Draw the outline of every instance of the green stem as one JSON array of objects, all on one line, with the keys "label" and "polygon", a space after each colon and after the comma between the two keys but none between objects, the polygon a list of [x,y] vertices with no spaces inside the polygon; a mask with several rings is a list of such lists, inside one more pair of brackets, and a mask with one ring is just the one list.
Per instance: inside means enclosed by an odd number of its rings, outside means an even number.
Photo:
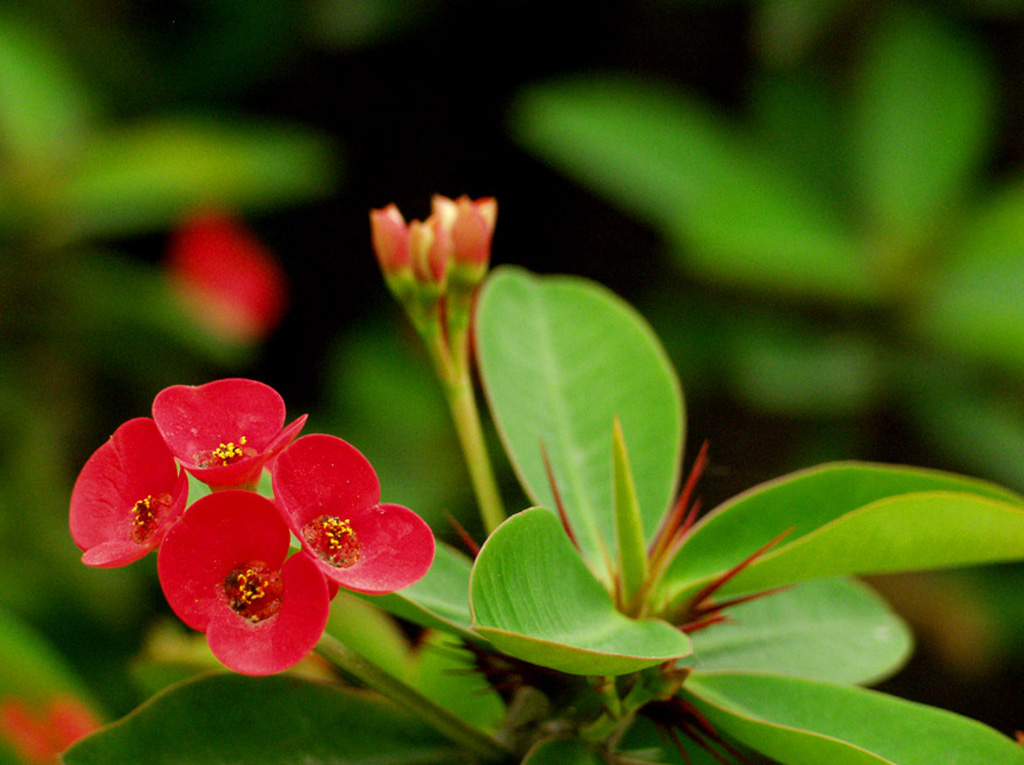
[{"label": "green stem", "polygon": [[315,648],[325,659],[371,688],[386,696],[403,708],[411,711],[450,740],[487,760],[499,760],[508,756],[508,751],[495,739],[439,705],[412,687],[374,665],[325,632]]},{"label": "green stem", "polygon": [[507,517],[494,474],[482,428],[470,375],[466,374],[450,385],[445,385],[448,403],[466,462],[485,528],[489,535]]}]

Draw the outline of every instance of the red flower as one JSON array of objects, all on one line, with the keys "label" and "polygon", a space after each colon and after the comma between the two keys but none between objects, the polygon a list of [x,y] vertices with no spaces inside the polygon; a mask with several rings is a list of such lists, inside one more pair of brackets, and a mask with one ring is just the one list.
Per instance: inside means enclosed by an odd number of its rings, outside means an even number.
[{"label": "red flower", "polygon": [[272,502],[250,491],[225,491],[208,495],[196,501],[165,539],[158,556],[158,574],[164,594],[173,611],[189,626],[206,634],[212,653],[228,668],[248,675],[264,675],[286,670],[302,659],[315,645],[325,628],[329,608],[328,585],[312,558],[301,552],[286,559],[290,541],[289,530]]},{"label": "red flower", "polygon": [[99,728],[100,724],[92,712],[79,701],[71,696],[54,696],[42,707],[33,708],[20,698],[7,698],[0,702],[0,740],[7,742],[26,763],[45,765],[55,762],[56,756],[76,741]]},{"label": "red flower", "polygon": [[166,533],[181,515],[187,502],[188,480],[184,472],[180,472],[154,421],[148,418],[135,418],[121,425],[106,443],[89,458],[76,481],[70,502],[70,531],[75,542],[84,552],[82,559],[85,564],[100,567],[122,566],[139,559],[158,546]]},{"label": "red flower", "polygon": [[167,260],[169,275],[189,306],[193,309],[201,321],[215,331],[230,338],[246,341],[258,340],[278,326],[287,306],[287,289],[285,275],[272,254],[234,218],[216,211],[204,211],[186,220],[170,241]]},{"label": "red flower", "polygon": [[408,508],[392,504],[380,504],[380,486],[372,466],[356,448],[336,436],[316,434],[300,438],[278,457],[271,468],[275,497],[279,508],[294,532],[328,578],[349,589],[370,594],[382,594],[401,589],[419,580],[429,570],[434,554],[434,538],[428,525]]},{"label": "red flower", "polygon": [[285,406],[283,399],[273,388],[253,380],[233,378],[214,381],[197,387],[178,385],[164,389],[157,395],[153,405],[154,420],[172,452],[187,471],[213,488],[253,488],[258,481],[264,465],[297,436],[306,419],[305,414],[284,428]]}]

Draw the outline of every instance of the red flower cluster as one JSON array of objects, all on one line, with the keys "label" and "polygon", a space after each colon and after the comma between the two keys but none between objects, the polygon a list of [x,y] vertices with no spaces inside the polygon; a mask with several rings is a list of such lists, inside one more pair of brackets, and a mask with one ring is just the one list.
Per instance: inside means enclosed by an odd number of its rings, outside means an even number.
[{"label": "red flower cluster", "polygon": [[[229,668],[250,675],[270,674],[292,667],[314,647],[326,625],[330,599],[339,587],[376,595],[404,588],[424,576],[433,561],[434,541],[428,525],[407,507],[380,503],[380,486],[372,466],[359,451],[341,439],[326,435],[311,435],[295,440],[305,421],[305,415],[285,427],[285,403],[273,388],[252,380],[226,379],[196,387],[174,386],[159,392],[153,404],[153,419],[137,418],[122,425],[87,461],[71,495],[70,526],[73,539],[84,552],[83,563],[95,566],[123,566],[159,547],[158,571],[162,589],[172,609],[186,624],[206,634],[212,653]],[[188,472],[215,490],[187,508]],[[253,491],[265,466],[270,466],[276,500],[272,501]],[[289,556],[292,533],[303,542],[303,550]]]}]

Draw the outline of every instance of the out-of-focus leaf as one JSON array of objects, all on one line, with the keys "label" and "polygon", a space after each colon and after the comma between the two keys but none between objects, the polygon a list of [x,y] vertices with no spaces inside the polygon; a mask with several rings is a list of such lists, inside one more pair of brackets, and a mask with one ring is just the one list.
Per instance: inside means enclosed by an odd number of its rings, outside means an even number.
[{"label": "out-of-focus leaf", "polygon": [[762,410],[792,416],[839,416],[859,413],[871,406],[880,394],[882,385],[879,352],[860,336],[849,334],[826,334],[809,325],[788,324],[766,320],[754,320],[733,324],[731,351],[725,362],[731,369],[733,383],[738,394]]},{"label": "out-of-focus leaf", "polygon": [[50,177],[81,150],[90,126],[92,107],[81,84],[40,29],[12,15],[5,14],[0,17],[0,140],[6,160],[14,162],[17,169],[28,183],[45,183],[54,179]]},{"label": "out-of-focus leaf", "polygon": [[979,168],[992,126],[994,94],[990,74],[979,50],[965,31],[947,29],[933,17],[898,6],[883,17],[863,54],[851,126],[855,152],[857,179],[867,207],[881,233],[896,249],[925,235],[965,193],[965,185]]},{"label": "out-of-focus leaf", "polygon": [[515,657],[571,674],[592,675],[623,675],[692,653],[689,637],[664,621],[654,619],[634,620],[617,611],[611,597],[587,567],[553,512],[543,508],[532,508],[510,517],[489,536],[475,562],[471,582],[471,600],[475,629],[499,649]]},{"label": "out-of-focus leaf", "polygon": [[564,737],[557,737],[541,740],[531,748],[522,761],[521,765],[604,765],[608,760],[580,739]]},{"label": "out-of-focus leaf", "polygon": [[670,88],[612,75],[570,78],[529,88],[517,101],[513,117],[515,137],[530,150],[664,233],[678,248],[682,263],[693,272],[714,281],[794,295],[858,302],[875,300],[880,294],[866,260],[836,212],[815,191],[796,182],[786,166],[733,131],[692,98]]},{"label": "out-of-focus leaf", "polygon": [[462,647],[461,641],[447,634],[439,632],[430,632],[419,644],[408,678],[410,683],[422,693],[466,721],[486,730],[495,730],[503,719],[505,707],[498,693],[489,683],[487,677],[476,669],[472,655]]},{"label": "out-of-focus leaf", "polygon": [[308,765],[392,763],[396,765],[463,763],[470,759],[409,713],[366,694],[353,693],[283,675],[255,678],[232,674],[215,674],[177,685],[160,694],[128,716],[73,746],[63,755],[66,765],[105,765],[109,763],[145,763],[155,765],[229,764],[290,765],[299,761]]},{"label": "out-of-focus leaf", "polygon": [[789,590],[749,602],[729,611],[729,620],[692,633],[696,673],[719,670],[775,673],[839,683],[862,684],[877,682],[898,670],[909,657],[912,647],[912,637],[904,622],[867,586],[853,580],[824,579],[800,584]]},{"label": "out-of-focus leaf", "polygon": [[1024,375],[1024,304],[1018,297],[1024,293],[1024,183],[1016,182],[985,203],[933,275],[913,325],[923,337],[937,347],[987,362],[993,362],[1018,375]]},{"label": "out-of-focus leaf", "polygon": [[34,702],[43,701],[57,694],[68,694],[83,700],[87,699],[88,695],[69,664],[50,647],[43,638],[27,625],[5,610],[0,609],[0,699],[15,697]]},{"label": "out-of-focus leaf", "polygon": [[1019,765],[1024,762],[1024,749],[998,732],[972,719],[864,689],[777,675],[722,672],[695,677],[687,682],[684,693],[716,727],[786,765],[932,765],[955,762],[959,765]]},{"label": "out-of-focus leaf", "polygon": [[852,4],[851,0],[817,0],[813,3],[802,0],[763,0],[755,4],[754,31],[758,51],[768,64],[776,66],[791,65],[803,56]]},{"label": "out-of-focus leaf", "polygon": [[914,468],[848,462],[830,464],[797,472],[757,486],[722,504],[698,524],[666,571],[661,585],[678,601],[692,594],[784,532],[790,532],[776,547],[747,568],[722,591],[775,586],[818,577],[975,563],[999,561],[1000,556],[1015,557],[1017,545],[1024,541],[1024,507],[1021,497],[996,485],[953,474]]},{"label": "out-of-focus leaf", "polygon": [[294,126],[265,124],[251,125],[195,119],[170,119],[140,123],[98,136],[70,172],[66,186],[56,200],[54,213],[64,222],[70,236],[111,235],[138,232],[166,226],[194,207],[214,205],[234,209],[248,210],[301,201],[321,195],[332,187],[339,161],[323,137]]},{"label": "out-of-focus leaf", "polygon": [[484,287],[477,313],[477,344],[484,387],[502,439],[526,491],[537,504],[557,508],[543,459],[545,450],[574,535],[593,572],[607,581],[609,577],[605,555],[617,556],[612,488],[612,422],[618,417],[628,444],[645,537],[650,540],[673,497],[680,467],[683,432],[682,392],[666,355],[647,324],[632,308],[595,283],[567,277],[539,278],[519,269],[507,268],[494,272]]},{"label": "out-of-focus leaf", "polygon": [[311,32],[326,46],[341,50],[353,50],[380,43],[423,25],[431,15],[436,13],[447,3],[443,0],[316,0],[312,5]]}]

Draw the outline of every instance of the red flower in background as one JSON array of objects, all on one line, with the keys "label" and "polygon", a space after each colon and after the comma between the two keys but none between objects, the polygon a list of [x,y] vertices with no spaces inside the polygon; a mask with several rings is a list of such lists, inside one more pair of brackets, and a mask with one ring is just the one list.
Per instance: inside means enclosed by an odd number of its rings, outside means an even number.
[{"label": "red flower in background", "polygon": [[215,331],[233,339],[251,341],[263,338],[278,325],[286,310],[288,299],[285,274],[271,252],[235,219],[219,211],[203,211],[185,220],[172,237],[167,254],[167,264],[170,276],[182,295],[201,321]]},{"label": "red flower in background", "polygon": [[139,559],[158,546],[166,533],[182,514],[187,503],[188,481],[184,472],[179,472],[177,465],[155,422],[148,418],[135,418],[121,425],[106,443],[92,455],[83,468],[73,489],[70,506],[70,531],[75,542],[84,552],[82,559],[86,565],[103,567],[122,566]]},{"label": "red flower in background", "polygon": [[429,570],[434,554],[434,538],[428,525],[410,509],[395,504],[380,504],[380,485],[372,466],[355,447],[334,436],[314,434],[299,439],[277,457],[271,469],[276,502],[295,534],[326,576],[345,588],[370,594],[382,594],[401,589],[419,580]]},{"label": "red flower in background", "polygon": [[163,592],[172,609],[188,626],[205,633],[212,653],[227,667],[242,674],[263,675],[282,671],[296,664],[313,648],[325,628],[329,607],[328,586],[314,561],[302,552],[287,558],[290,540],[289,530],[272,502],[248,491],[224,491],[198,499],[165,539],[158,556],[158,572]]},{"label": "red flower in background", "polygon": [[45,705],[35,708],[19,698],[7,698],[0,702],[0,739],[7,743],[26,762],[35,765],[48,765],[56,761],[56,756],[81,738],[98,729],[101,725],[94,714],[78,700],[70,696],[54,696]]},{"label": "red flower in background", "polygon": [[297,436],[307,418],[304,414],[285,428],[285,402],[273,388],[257,381],[232,377],[198,386],[177,385],[162,390],[153,401],[153,417],[170,450],[187,471],[213,488],[252,488],[257,483],[264,466]]}]

